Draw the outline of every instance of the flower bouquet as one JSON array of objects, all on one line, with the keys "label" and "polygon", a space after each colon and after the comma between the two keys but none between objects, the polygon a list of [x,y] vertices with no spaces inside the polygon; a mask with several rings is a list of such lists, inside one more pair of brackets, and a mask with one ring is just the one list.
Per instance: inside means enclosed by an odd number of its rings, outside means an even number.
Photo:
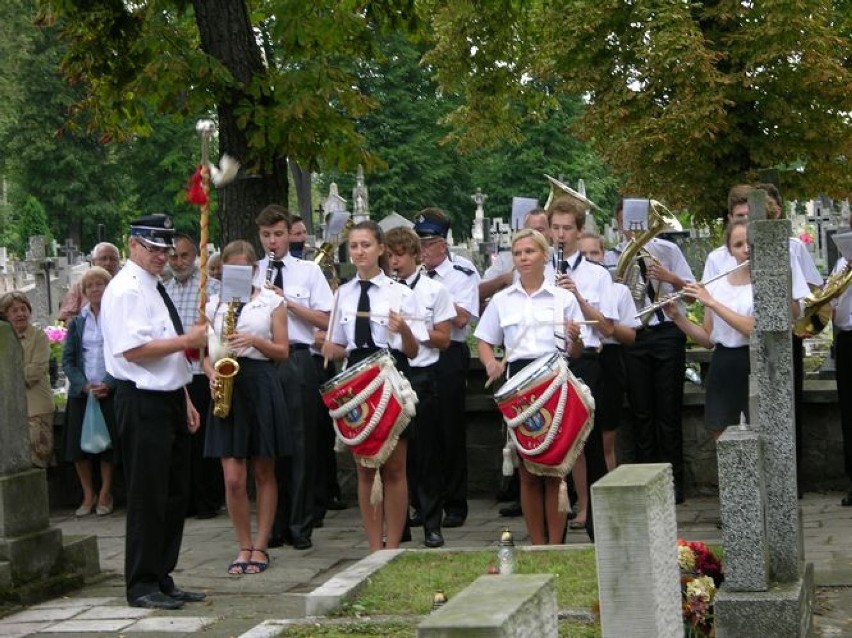
[{"label": "flower bouquet", "polygon": [[49,341],[50,355],[50,380],[51,386],[55,388],[59,381],[59,369],[62,358],[64,343],[67,333],[67,328],[62,325],[49,325],[43,330]]},{"label": "flower bouquet", "polygon": [[715,635],[713,619],[713,604],[717,589],[724,579],[721,562],[705,544],[700,542],[690,542],[683,539],[677,539],[678,565],[681,572],[682,614],[684,622],[685,634],[688,638],[707,638]]}]

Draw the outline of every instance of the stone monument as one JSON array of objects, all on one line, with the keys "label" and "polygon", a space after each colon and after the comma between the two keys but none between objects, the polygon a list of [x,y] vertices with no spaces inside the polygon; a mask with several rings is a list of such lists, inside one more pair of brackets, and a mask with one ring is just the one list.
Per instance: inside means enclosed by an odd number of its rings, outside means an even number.
[{"label": "stone monument", "polygon": [[49,526],[48,488],[45,471],[31,467],[25,384],[23,374],[23,353],[17,338],[8,322],[0,321],[0,400],[0,526],[0,588],[8,595],[25,602],[38,597],[39,593],[81,585],[81,577],[99,572],[96,537],[79,538],[63,545],[61,530]]},{"label": "stone monument", "polygon": [[363,166],[359,164],[357,169],[356,178],[356,183],[353,189],[353,221],[356,223],[370,219],[369,204],[369,194],[365,182]]},{"label": "stone monument", "polygon": [[594,512],[595,544],[601,617],[602,638],[677,638],[684,636],[681,609],[680,574],[677,561],[677,527],[672,470],[670,464],[620,465],[592,486],[592,507]]},{"label": "stone monument", "polygon": [[488,195],[482,193],[481,188],[477,188],[476,193],[470,197],[476,205],[475,215],[471,231],[471,237],[473,242],[476,247],[485,240],[484,202],[488,199]]},{"label": "stone monument", "polygon": [[753,435],[741,430],[728,432],[720,439],[719,460],[720,499],[725,533],[725,555],[733,570],[730,582],[723,583],[715,602],[716,637],[765,636],[799,638],[807,637],[812,621],[813,587],[813,565],[805,562],[797,493],[797,477],[794,423],[793,367],[791,341],[791,277],[788,245],[792,224],[787,220],[767,220],[765,214],[765,193],[756,190],[749,199],[751,222],[749,228],[755,323],[751,338],[750,410],[755,428]]}]

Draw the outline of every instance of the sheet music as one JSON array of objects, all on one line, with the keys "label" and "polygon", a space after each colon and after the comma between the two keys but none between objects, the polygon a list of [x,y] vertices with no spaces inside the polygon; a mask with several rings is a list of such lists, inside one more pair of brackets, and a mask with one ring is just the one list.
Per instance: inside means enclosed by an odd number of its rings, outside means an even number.
[{"label": "sheet music", "polygon": [[623,226],[622,230],[627,230],[640,231],[647,230],[650,204],[649,199],[625,199],[623,210]]},{"label": "sheet music", "polygon": [[852,263],[852,231],[848,231],[843,233],[836,233],[832,235],[832,239],[837,247],[841,255],[846,259],[847,263]]},{"label": "sheet music", "polygon": [[250,300],[252,289],[253,266],[244,265],[223,265],[222,270],[222,283],[220,301],[227,303],[235,300],[246,303]]}]

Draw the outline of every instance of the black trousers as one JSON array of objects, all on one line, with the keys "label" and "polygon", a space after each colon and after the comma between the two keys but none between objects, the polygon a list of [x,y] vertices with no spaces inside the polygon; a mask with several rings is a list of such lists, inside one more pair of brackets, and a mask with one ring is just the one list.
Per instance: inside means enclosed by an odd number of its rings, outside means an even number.
[{"label": "black trousers", "polygon": [[138,390],[131,382],[120,381],[116,388],[115,405],[127,493],[125,572],[127,601],[159,591],[168,592],[175,588],[171,575],[178,561],[189,493],[190,435],[187,426],[185,389],[168,392]]},{"label": "black trousers", "polygon": [[[586,531],[590,539],[594,542],[594,534],[593,511],[591,495],[591,488],[593,484],[607,473],[601,425],[595,417],[595,421],[584,448],[584,452],[586,464],[587,500]],[[571,359],[569,363],[571,371],[589,387],[595,400],[596,405],[600,402],[602,394],[602,376],[600,364],[597,354],[586,353],[580,359]]]},{"label": "black trousers", "polygon": [[470,353],[466,343],[453,341],[447,350],[441,352],[437,366],[438,384],[438,393],[441,410],[443,435],[441,464],[443,477],[444,512],[459,516],[464,520],[468,514],[467,491],[467,460],[465,406],[467,372],[470,364]]},{"label": "black trousers", "polygon": [[224,481],[220,459],[204,458],[203,454],[208,414],[211,407],[211,395],[208,377],[203,374],[196,374],[188,388],[190,397],[200,416],[201,426],[191,437],[190,480],[191,485],[188,512],[202,515],[218,512],[224,500]]},{"label": "black trousers", "polygon": [[317,421],[316,416],[318,388],[315,365],[308,348],[295,349],[291,346],[289,360],[279,364],[279,374],[285,394],[292,429],[293,453],[291,457],[276,459],[276,472],[279,494],[278,505],[271,535],[276,538],[311,538],[314,516],[314,495]]},{"label": "black trousers", "polygon": [[852,386],[852,331],[838,331],[835,338],[836,380],[841,417],[841,423],[843,439],[844,465],[847,476],[852,481],[852,391],[849,390]]},{"label": "black trousers", "polygon": [[668,462],[672,465],[676,491],[682,491],[684,475],[682,422],[683,389],[685,374],[685,351],[686,337],[673,323],[668,322],[638,330],[635,343],[624,350],[627,375],[627,392],[633,420],[636,461],[642,463]]},{"label": "black trousers", "polygon": [[[341,493],[337,478],[337,469],[336,454],[334,450],[335,436],[331,418],[318,390],[316,398],[317,403],[316,418],[317,423],[314,482],[314,520],[323,520],[327,511],[327,506],[331,499],[340,498]],[[323,356],[312,355],[317,377],[318,387],[330,380],[336,373],[336,369],[333,363],[329,361],[329,367],[325,368]]]},{"label": "black trousers", "polygon": [[417,414],[408,427],[407,463],[406,467],[409,492],[412,496],[412,502],[420,512],[423,518],[425,531],[440,531],[443,505],[442,492],[442,478],[439,472],[442,450],[442,437],[441,410],[438,398],[437,364],[426,367],[410,367],[408,377],[418,397]]}]

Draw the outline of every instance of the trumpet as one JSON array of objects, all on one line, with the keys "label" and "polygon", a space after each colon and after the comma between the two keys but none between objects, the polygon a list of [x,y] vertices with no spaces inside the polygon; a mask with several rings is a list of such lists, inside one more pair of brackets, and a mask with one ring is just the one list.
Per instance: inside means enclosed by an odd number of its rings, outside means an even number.
[{"label": "trumpet", "polygon": [[[682,299],[687,294],[682,290],[665,297],[654,303],[650,304],[638,311],[634,318],[644,320],[656,311],[661,309],[669,303]],[[751,260],[745,260],[745,261],[726,271],[711,278],[706,281],[698,283],[705,286],[728,275],[749,265]]]}]

